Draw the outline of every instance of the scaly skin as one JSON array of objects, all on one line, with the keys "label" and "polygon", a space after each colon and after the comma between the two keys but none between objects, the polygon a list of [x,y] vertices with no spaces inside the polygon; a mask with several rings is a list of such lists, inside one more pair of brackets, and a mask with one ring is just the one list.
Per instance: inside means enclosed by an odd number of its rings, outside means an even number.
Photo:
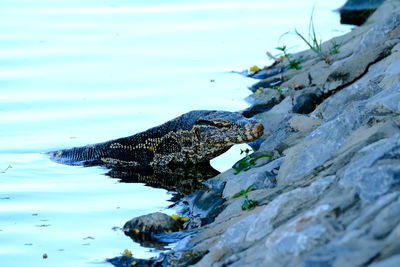
[{"label": "scaly skin", "polygon": [[92,145],[50,152],[52,160],[63,164],[88,166],[103,165],[110,167],[116,166],[143,167],[149,166],[154,167],[192,165],[203,164],[228,150],[232,145],[252,141],[263,135],[263,128],[262,124],[252,119],[247,119],[238,113],[222,111],[210,111],[200,110],[186,113],[161,125],[131,136]]}]

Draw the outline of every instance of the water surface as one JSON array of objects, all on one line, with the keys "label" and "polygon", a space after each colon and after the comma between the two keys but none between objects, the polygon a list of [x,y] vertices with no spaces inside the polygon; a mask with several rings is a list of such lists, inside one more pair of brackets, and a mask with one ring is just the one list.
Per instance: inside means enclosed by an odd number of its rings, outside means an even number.
[{"label": "water surface", "polygon": [[[247,105],[243,99],[250,93],[246,88],[256,81],[230,73],[256,65],[263,66],[272,62],[265,56],[266,51],[277,53],[273,48],[286,44],[292,53],[304,49],[305,45],[294,34],[281,35],[296,28],[306,34],[314,0],[262,1],[180,1],[100,0],[96,1],[58,0],[2,0],[0,4],[0,246],[1,266],[94,266],[107,266],[103,259],[117,255],[125,249],[131,250],[136,257],[150,257],[152,253],[134,243],[113,227],[120,227],[132,217],[165,209],[171,196],[166,190],[147,187],[142,184],[127,184],[103,175],[108,171],[99,167],[88,168],[65,166],[51,162],[44,152],[52,150],[95,143],[133,134],[159,124],[193,109],[218,109],[234,111],[244,109]],[[348,31],[350,27],[339,25],[339,15],[331,11],[345,2],[341,0],[316,2],[314,17],[317,30],[323,40]],[[221,171],[228,168],[240,157],[237,149],[213,163]],[[42,260],[44,252],[49,256]]]}]

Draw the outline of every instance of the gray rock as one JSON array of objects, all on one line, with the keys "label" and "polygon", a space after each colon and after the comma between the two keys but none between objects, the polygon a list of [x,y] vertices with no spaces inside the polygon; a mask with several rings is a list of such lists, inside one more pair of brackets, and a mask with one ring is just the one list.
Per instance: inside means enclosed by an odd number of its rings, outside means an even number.
[{"label": "gray rock", "polygon": [[279,184],[286,184],[300,179],[305,175],[331,158],[342,147],[353,132],[368,120],[368,114],[369,110],[365,108],[365,104],[361,103],[355,104],[349,106],[344,110],[334,119],[325,123],[316,129],[300,144],[290,149],[285,152],[286,158],[285,162],[282,165],[277,178]]},{"label": "gray rock", "polygon": [[[275,222],[281,220],[286,220],[301,210],[304,209],[314,201],[318,200],[318,195],[325,191],[335,179],[334,175],[329,177],[321,178],[313,183],[308,187],[296,189],[280,195],[270,203],[267,206],[258,216],[248,228],[245,241],[250,242],[260,239],[272,231]],[[263,232],[259,230],[263,228]]]},{"label": "gray rock", "polygon": [[283,161],[283,159],[279,158],[263,166],[257,168],[253,168],[245,172],[240,173],[231,177],[226,183],[223,193],[223,198],[232,198],[232,196],[242,190],[247,188],[251,185],[253,185],[254,189],[269,188],[275,187],[276,184],[275,179],[276,175],[272,171],[279,168]]},{"label": "gray rock", "polygon": [[298,132],[306,132],[310,130],[312,130],[321,125],[322,121],[320,119],[307,116],[303,115],[295,115],[289,120],[289,124],[291,128]]},{"label": "gray rock", "polygon": [[[355,53],[359,53],[369,48],[377,45],[382,43],[387,38],[389,33],[393,31],[394,29],[400,25],[400,13],[395,12],[394,13],[392,9],[392,16],[387,16],[384,21],[371,27],[361,40],[359,46],[355,47],[354,50]],[[386,5],[390,5],[390,1],[387,1]]]},{"label": "gray rock", "polygon": [[400,262],[400,255],[396,255],[396,256],[391,257],[387,259],[369,265],[369,267],[398,267],[398,266]]},{"label": "gray rock", "polygon": [[293,106],[291,97],[286,97],[281,103],[273,107],[272,109],[265,113],[256,115],[255,118],[261,121],[264,126],[264,134],[260,139],[264,140],[259,149],[261,151],[265,151],[274,150],[275,147],[293,133],[293,132],[288,123],[288,120],[293,116],[292,109]]},{"label": "gray rock", "polygon": [[390,190],[394,186],[400,182],[400,160],[398,159],[400,156],[400,134],[397,134],[392,137],[387,139],[383,139],[365,147],[357,153],[350,164],[345,168],[343,176],[340,183],[346,186],[351,186],[355,188],[362,200],[367,201],[373,201]]},{"label": "gray rock", "polygon": [[385,115],[391,113],[400,114],[400,84],[396,84],[384,90],[375,96],[372,100],[367,103],[367,108],[368,108],[376,113],[381,115]]},{"label": "gray rock", "polygon": [[[257,153],[274,154],[274,161],[257,162],[257,166],[237,175],[231,169],[210,180],[209,184],[222,190],[226,208],[216,217],[215,221],[198,229],[195,236],[187,238],[177,249],[189,248],[200,255],[206,254],[195,266],[338,266],[396,266],[400,249],[400,50],[399,35],[400,1],[387,0],[370,18],[366,24],[343,36],[334,38],[341,45],[339,54],[332,56],[332,64],[325,63],[311,51],[302,52],[293,56],[303,60],[302,70],[288,70],[283,75],[282,94],[286,98],[268,110],[256,115],[265,127],[263,141]],[[293,106],[299,97],[311,93],[320,94],[325,89],[322,103],[309,115],[293,114]],[[255,189],[248,193],[248,198],[259,202],[254,209],[243,211],[241,207],[244,198],[230,198],[236,193],[253,184]],[[268,102],[269,96],[263,92],[254,94],[264,100]],[[330,41],[323,43],[323,49],[328,52]],[[277,185],[272,181],[277,174]]]},{"label": "gray rock", "polygon": [[391,49],[393,48],[396,43],[394,40],[393,42],[389,42],[379,43],[375,46],[369,47],[362,52],[354,54],[342,62],[338,62],[334,63],[333,68],[334,68],[329,74],[323,86],[324,92],[328,92],[345,86],[350,84],[354,81],[362,76],[366,71],[370,65],[376,62],[381,60],[390,54]]},{"label": "gray rock", "polygon": [[[383,77],[382,75],[372,77],[369,75],[362,78],[356,83],[343,89],[337,93],[333,96],[327,99],[317,107],[317,108],[311,115],[318,117],[322,117],[326,121],[331,120],[339,114],[350,104],[359,101],[367,99],[373,96],[382,90],[382,88],[379,84]],[[373,74],[377,68],[373,67],[372,72]]]}]

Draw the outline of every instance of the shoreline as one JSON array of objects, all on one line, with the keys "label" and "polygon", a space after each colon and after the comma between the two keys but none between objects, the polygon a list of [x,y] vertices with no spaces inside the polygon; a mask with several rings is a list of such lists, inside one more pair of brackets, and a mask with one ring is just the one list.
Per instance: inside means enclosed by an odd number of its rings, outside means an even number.
[{"label": "shoreline", "polygon": [[[265,129],[260,141],[251,144],[255,152],[248,156],[254,159],[263,155],[272,155],[254,161],[254,166],[237,174],[231,169],[205,181],[208,188],[197,192],[182,200],[190,203],[188,212],[180,215],[213,220],[206,224],[196,221],[189,228],[193,233],[185,236],[170,252],[161,254],[157,259],[141,260],[126,255],[112,259],[115,266],[149,266],[155,262],[176,266],[290,266],[362,266],[371,264],[375,266],[393,266],[400,260],[398,255],[400,228],[400,190],[399,185],[400,167],[400,0],[386,0],[363,25],[344,35],[336,37],[323,43],[322,50],[329,55],[329,61],[311,49],[297,53],[277,64],[286,67],[293,59],[301,63],[301,69],[290,69],[260,81],[252,87],[253,94],[248,96],[254,100],[252,117],[262,122]],[[337,53],[331,53],[333,42],[339,45]],[[277,79],[279,74],[280,84],[271,88],[271,83]],[[246,201],[254,201],[252,205],[243,207]]]}]

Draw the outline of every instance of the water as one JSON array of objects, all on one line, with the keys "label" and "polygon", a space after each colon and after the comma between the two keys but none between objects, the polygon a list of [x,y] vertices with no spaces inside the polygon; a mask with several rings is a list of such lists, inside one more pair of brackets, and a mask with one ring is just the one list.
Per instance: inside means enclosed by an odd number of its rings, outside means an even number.
[{"label": "water", "polygon": [[[104,141],[133,134],[159,124],[193,109],[220,109],[234,111],[244,109],[247,105],[243,100],[250,92],[245,88],[255,82],[251,79],[244,78],[229,71],[246,69],[254,64],[262,66],[270,63],[264,52],[276,52],[275,47],[285,44],[294,52],[307,48],[295,35],[289,34],[279,38],[282,34],[295,28],[306,34],[314,0],[268,1],[157,1],[128,1],[104,0],[92,1],[62,0],[2,0],[0,4],[0,259],[1,266],[108,266],[103,259],[120,254],[125,249],[131,250],[136,257],[148,257],[154,254],[136,244],[113,227],[120,227],[130,218],[155,211],[165,211],[171,196],[165,190],[147,187],[142,184],[127,184],[103,175],[106,169],[63,166],[51,162],[43,152]],[[314,19],[318,34],[325,40],[348,31],[350,27],[339,25],[338,14],[331,11],[343,4],[344,0],[316,1]],[[240,157],[237,148],[212,163],[220,170],[226,169]],[[47,259],[41,258],[44,253],[48,255]]]}]

